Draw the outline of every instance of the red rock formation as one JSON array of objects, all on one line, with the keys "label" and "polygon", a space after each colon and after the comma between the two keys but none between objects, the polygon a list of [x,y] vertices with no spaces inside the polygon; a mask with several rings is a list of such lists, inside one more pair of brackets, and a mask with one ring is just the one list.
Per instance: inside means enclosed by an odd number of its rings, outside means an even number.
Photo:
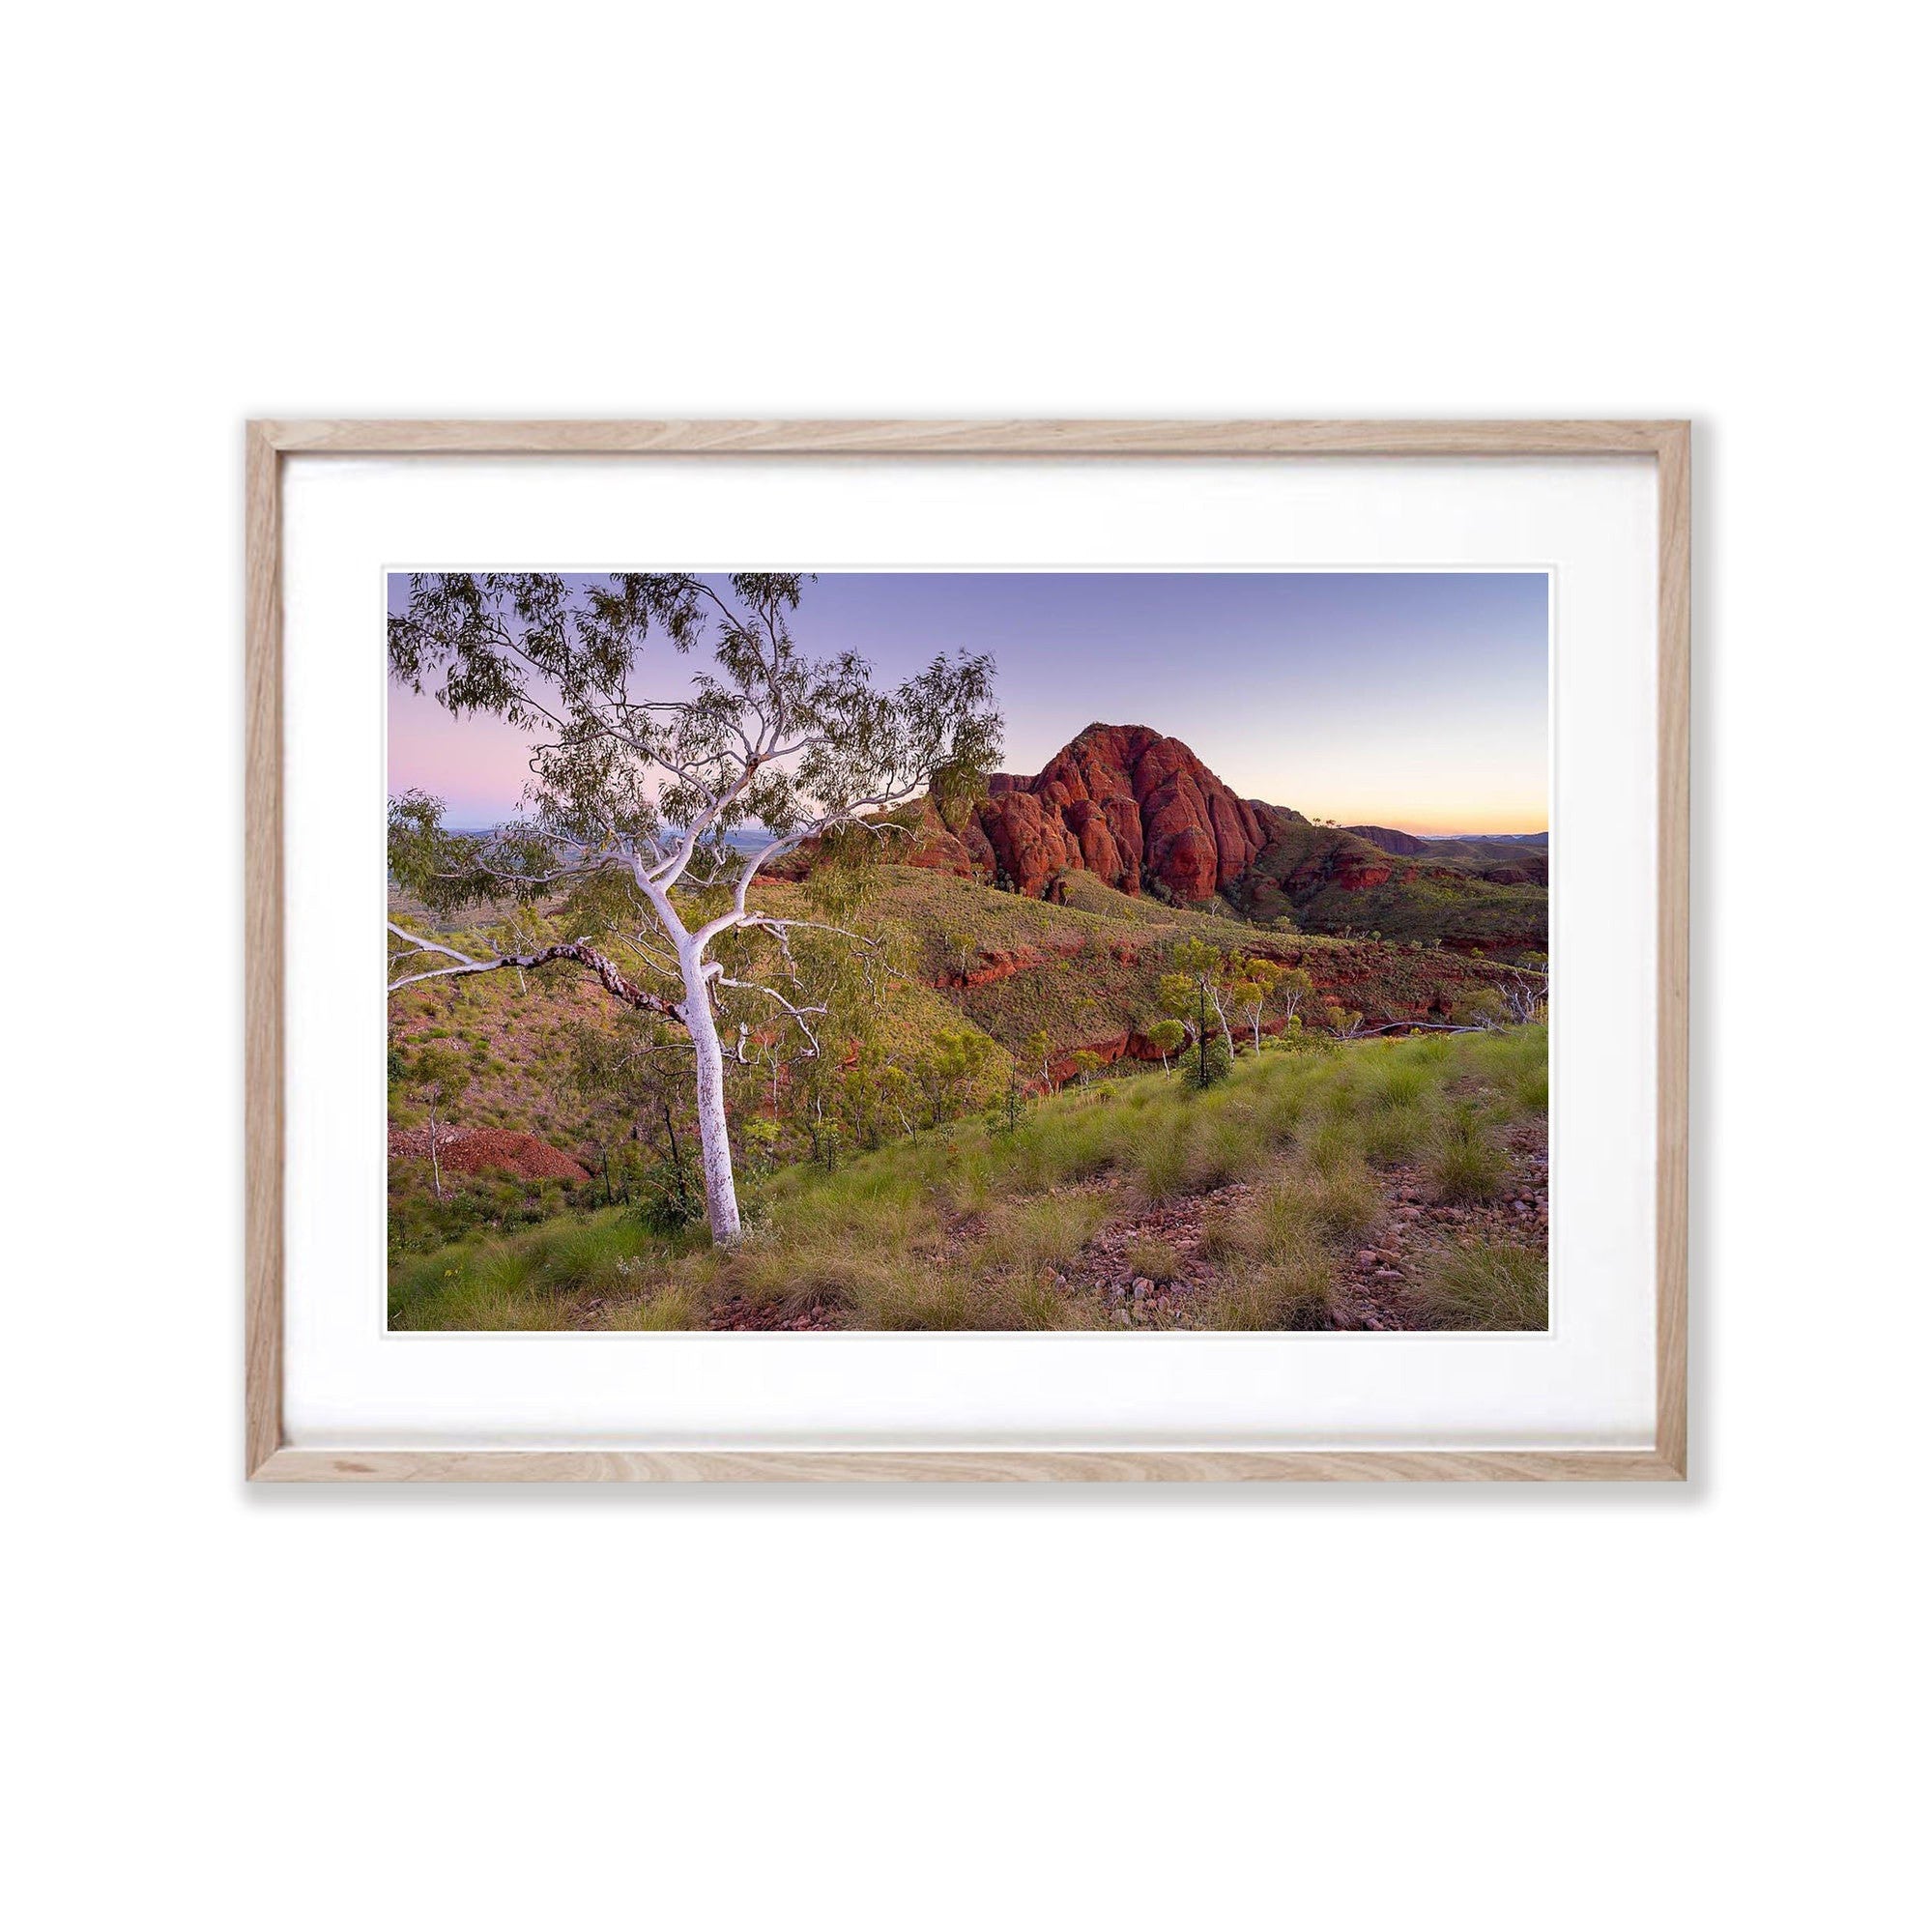
[{"label": "red rock formation", "polygon": [[[1075,1080],[1078,1074],[1077,1055],[1082,1053],[1091,1053],[1102,1065],[1110,1065],[1123,1058],[1148,1062],[1160,1061],[1161,1052],[1147,1037],[1137,1030],[1088,1042],[1053,1058],[1047,1068],[1053,1088],[1064,1086]],[[1040,1090],[1040,1082],[1035,1081],[1028,1091]]]},{"label": "red rock formation", "polygon": [[1247,870],[1265,843],[1264,827],[1253,805],[1237,796],[1184,745],[1144,727],[1089,726],[1031,779],[996,773],[976,815],[1000,879],[1020,893],[1038,898],[1060,868],[1085,869],[1129,895],[1139,895],[1144,882],[1157,883],[1175,901],[1197,902],[1210,898]]},{"label": "red rock formation", "polygon": [[980,806],[977,821],[994,855],[995,875],[1014,889],[1030,897],[1040,897],[1048,880],[1059,867],[1081,863],[1079,847],[1057,811],[1048,811],[1031,793],[1014,792],[991,797]]}]

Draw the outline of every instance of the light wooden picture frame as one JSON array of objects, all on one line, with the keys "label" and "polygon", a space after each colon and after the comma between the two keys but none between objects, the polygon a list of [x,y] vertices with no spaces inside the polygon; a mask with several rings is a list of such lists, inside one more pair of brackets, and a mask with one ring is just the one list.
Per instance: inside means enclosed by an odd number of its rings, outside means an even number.
[{"label": "light wooden picture frame", "polygon": [[[1681,420],[1413,421],[1252,421],[256,420],[245,426],[246,907],[245,1476],[261,1482],[519,1482],[649,1481],[804,1482],[1313,1481],[1682,1481],[1687,1473],[1690,485],[1690,425]],[[1321,456],[1491,458],[1643,457],[1657,464],[1657,688],[1656,1441],[1640,1449],[1491,1450],[1142,1449],[696,1450],[303,1448],[286,1441],[283,1421],[285,1206],[282,467],[288,456],[578,456],[929,458],[1279,458]]]}]

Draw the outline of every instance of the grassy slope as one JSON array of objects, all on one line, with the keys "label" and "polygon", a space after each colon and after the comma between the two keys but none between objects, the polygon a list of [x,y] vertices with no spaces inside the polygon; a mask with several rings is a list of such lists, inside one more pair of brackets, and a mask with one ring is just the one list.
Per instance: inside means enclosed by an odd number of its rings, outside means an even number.
[{"label": "grassy slope", "polygon": [[[1457,989],[1480,984],[1491,969],[1448,952],[1263,932],[1230,917],[1173,908],[1119,893],[1087,875],[1068,875],[1066,906],[1026,899],[924,869],[881,866],[868,918],[899,929],[917,975],[894,988],[887,1015],[887,1038],[912,1049],[941,1027],[966,1025],[990,1035],[999,1049],[988,1077],[1003,1086],[1008,1057],[1038,1028],[1048,1031],[1055,1054],[1120,1035],[1158,1017],[1157,989],[1174,940],[1198,936],[1226,948],[1265,951],[1310,968],[1317,983],[1376,1023],[1439,1002],[1453,1006]],[[410,1048],[437,1039],[467,1054],[473,1078],[448,1116],[460,1128],[497,1127],[531,1133],[574,1155],[621,1129],[571,1086],[567,1028],[610,1017],[608,997],[581,971],[554,969],[433,980],[404,990],[389,1000],[389,1041]],[[969,934],[983,956],[1016,964],[1012,976],[966,989],[958,985],[945,936]],[[759,896],[775,910],[805,912],[801,889],[774,880]],[[421,1110],[401,1094],[393,1105],[394,1124],[415,1125]]]},{"label": "grassy slope", "polygon": [[1543,1326],[1545,1314],[1542,1228],[1520,1197],[1542,1166],[1547,1051],[1543,1029],[1362,1043],[1322,1054],[1264,1051],[1204,1095],[1156,1072],[1036,1103],[1013,1133],[973,1121],[892,1144],[833,1173],[793,1166],[749,1191],[753,1239],[722,1256],[698,1232],[655,1239],[619,1210],[561,1220],[526,1233],[471,1242],[399,1263],[391,1270],[391,1325],[407,1328],[673,1328],[719,1325],[896,1328]]},{"label": "grassy slope", "polygon": [[1017,964],[1020,969],[984,985],[937,988],[956,1010],[1012,1053],[1038,1027],[1047,1030],[1056,1053],[1117,1036],[1160,1018],[1157,993],[1173,942],[1198,937],[1228,951],[1260,952],[1308,968],[1317,984],[1375,1023],[1419,1014],[1433,1002],[1453,1007],[1457,993],[1498,976],[1488,965],[1445,951],[1414,949],[1405,944],[1272,933],[1220,912],[1175,909],[1149,899],[1129,897],[1081,873],[1067,874],[1065,906],[1026,899],[924,869],[882,867],[874,911],[900,926],[911,940],[925,980],[957,979],[944,935],[967,932],[993,965]]}]

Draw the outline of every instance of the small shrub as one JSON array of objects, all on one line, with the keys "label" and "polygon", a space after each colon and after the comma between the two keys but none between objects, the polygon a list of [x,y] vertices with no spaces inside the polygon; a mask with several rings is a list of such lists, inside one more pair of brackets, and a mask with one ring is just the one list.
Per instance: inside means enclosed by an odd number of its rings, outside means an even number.
[{"label": "small shrub", "polygon": [[632,1185],[632,1211],[638,1224],[649,1232],[661,1235],[674,1233],[699,1221],[704,1214],[703,1185],[689,1161],[663,1161],[646,1169]]},{"label": "small shrub", "polygon": [[1204,1053],[1199,1042],[1186,1050],[1180,1060],[1181,1068],[1190,1085],[1196,1088],[1210,1087],[1226,1080],[1231,1071],[1231,1061],[1227,1043],[1218,1031],[1207,1035]]},{"label": "small shrub", "polygon": [[1301,1258],[1318,1247],[1306,1183],[1293,1170],[1281,1173],[1273,1184],[1253,1194],[1220,1217],[1205,1233],[1218,1257],[1250,1261]]},{"label": "small shrub", "polygon": [[1139,1193],[1148,1202],[1158,1203],[1175,1198],[1187,1192],[1188,1151],[1185,1132],[1177,1126],[1164,1133],[1152,1132],[1139,1153],[1136,1166],[1136,1180]]},{"label": "small shrub", "polygon": [[1072,1267],[1105,1215],[1104,1202],[1096,1197],[1061,1195],[1010,1204],[995,1210],[989,1218],[987,1237],[978,1254],[986,1263],[1031,1279],[1048,1270],[1064,1271]]},{"label": "small shrub", "polygon": [[636,1235],[614,1219],[562,1224],[534,1243],[531,1252],[533,1264],[531,1275],[551,1290],[572,1293],[612,1287],[621,1281],[620,1263],[636,1253]]},{"label": "small shrub", "polygon": [[1384,1110],[1413,1108],[1428,1089],[1430,1082],[1427,1069],[1409,1057],[1391,1062],[1375,1070],[1366,1088],[1366,1096],[1371,1107]]},{"label": "small shrub", "polygon": [[1185,1191],[1191,1194],[1209,1193],[1253,1170],[1262,1156],[1265,1148],[1244,1119],[1226,1116],[1200,1120],[1188,1139],[1183,1162]]},{"label": "small shrub", "polygon": [[1380,1112],[1365,1122],[1362,1131],[1362,1147],[1367,1158],[1375,1166],[1388,1167],[1399,1165],[1412,1159],[1423,1141],[1427,1122],[1420,1110],[1409,1106]]},{"label": "small shrub", "polygon": [[1329,1118],[1304,1137],[1303,1145],[1308,1163],[1316,1174],[1327,1175],[1360,1168],[1364,1140],[1362,1129],[1351,1119]]}]

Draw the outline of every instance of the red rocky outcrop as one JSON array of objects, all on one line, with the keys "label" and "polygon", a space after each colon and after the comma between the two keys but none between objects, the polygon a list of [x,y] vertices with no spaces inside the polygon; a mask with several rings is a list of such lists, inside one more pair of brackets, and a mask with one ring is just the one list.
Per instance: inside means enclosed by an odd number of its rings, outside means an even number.
[{"label": "red rocky outcrop", "polygon": [[1090,725],[1031,779],[997,773],[976,814],[997,879],[1024,895],[1041,898],[1053,875],[1063,868],[1085,870],[1131,896],[1155,882],[1175,902],[1204,902],[1245,873],[1266,841],[1257,812],[1208,770],[1186,745],[1143,726]]},{"label": "red rocky outcrop", "polygon": [[[532,1134],[493,1129],[467,1132],[446,1127],[436,1133],[437,1156],[444,1171],[470,1174],[499,1171],[523,1179],[581,1182],[591,1178],[588,1170],[575,1160]],[[429,1159],[429,1128],[402,1129],[389,1129],[389,1156]]]}]

